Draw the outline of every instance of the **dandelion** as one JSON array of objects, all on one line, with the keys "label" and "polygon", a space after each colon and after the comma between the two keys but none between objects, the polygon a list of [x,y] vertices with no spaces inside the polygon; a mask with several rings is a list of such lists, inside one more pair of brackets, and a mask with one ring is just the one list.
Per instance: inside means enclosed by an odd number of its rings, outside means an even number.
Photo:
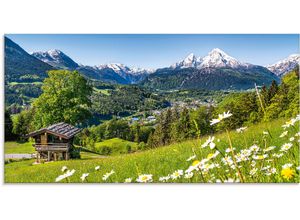
[{"label": "dandelion", "polygon": [[287,143],[283,144],[280,150],[281,152],[285,152],[289,150],[292,146],[292,143]]},{"label": "dandelion", "polygon": [[132,178],[126,178],[124,182],[127,183],[131,183],[132,182]]},{"label": "dandelion", "polygon": [[68,170],[67,166],[63,166],[61,170],[62,172],[66,172],[64,171]]},{"label": "dandelion", "polygon": [[277,147],[275,146],[271,146],[265,149],[263,149],[264,152],[268,152],[273,150]]},{"label": "dandelion", "polygon": [[194,155],[190,157],[185,161],[190,161],[196,158],[196,155]]},{"label": "dandelion", "polygon": [[254,169],[251,169],[249,174],[252,176],[253,176],[257,173],[258,169],[256,168],[252,168]]},{"label": "dandelion", "polygon": [[211,120],[210,126],[211,125],[213,125],[218,123],[224,119],[229,117],[233,115],[228,111],[229,112],[224,112],[223,114],[219,114],[217,119],[215,119]]},{"label": "dandelion", "polygon": [[89,173],[83,173],[81,177],[80,178],[82,181],[83,183],[85,180],[89,175]]},{"label": "dandelion", "polygon": [[288,133],[288,131],[284,131],[279,137],[281,138],[285,137]]},{"label": "dandelion", "polygon": [[262,155],[253,155],[253,159],[258,160],[262,160],[268,157],[268,154],[264,154]]},{"label": "dandelion", "polygon": [[184,176],[185,179],[191,179],[193,177],[193,173],[191,171],[190,173],[186,173]]},{"label": "dandelion", "polygon": [[246,127],[241,127],[237,129],[236,128],[237,133],[242,133],[248,128]]},{"label": "dandelion", "polygon": [[95,169],[97,172],[100,168],[100,166],[96,166]]},{"label": "dandelion", "polygon": [[136,180],[137,182],[142,183],[152,182],[153,181],[152,176],[154,175],[150,174],[143,174],[139,176]]},{"label": "dandelion", "polygon": [[283,168],[281,172],[282,177],[287,180],[289,180],[293,178],[295,174],[295,173],[296,172],[289,167],[285,167],[287,168]]},{"label": "dandelion", "polygon": [[215,143],[213,142],[215,138],[216,137],[213,137],[209,136],[209,137],[204,144],[201,145],[203,149],[204,148],[207,147],[209,144],[210,149],[214,149],[215,147]]},{"label": "dandelion", "polygon": [[112,170],[111,171],[103,175],[102,180],[106,181],[111,175],[115,173],[115,172],[116,171]]},{"label": "dandelion", "polygon": [[183,170],[179,170],[175,171],[172,175],[171,173],[171,178],[174,180],[180,178],[183,174]]}]

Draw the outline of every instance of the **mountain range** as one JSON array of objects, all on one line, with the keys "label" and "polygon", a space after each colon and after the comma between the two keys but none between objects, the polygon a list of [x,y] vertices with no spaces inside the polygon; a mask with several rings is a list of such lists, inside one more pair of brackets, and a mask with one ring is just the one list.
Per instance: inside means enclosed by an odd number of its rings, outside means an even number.
[{"label": "mountain range", "polygon": [[112,63],[95,66],[87,66],[78,64],[68,56],[59,50],[55,49],[55,50],[44,51],[40,52],[35,52],[31,53],[31,55],[52,66],[59,69],[77,70],[90,78],[100,80],[107,82],[125,84],[133,84],[137,83],[142,80],[148,75],[155,70],[151,70],[139,68],[131,68],[122,64],[118,63]]},{"label": "mountain range", "polygon": [[300,55],[298,54],[293,54],[288,57],[272,65],[268,65],[267,68],[278,76],[281,77],[292,70],[296,68],[297,64],[299,67],[300,61]]},{"label": "mountain range", "polygon": [[29,54],[18,45],[5,36],[5,76],[8,81],[19,81],[24,75],[33,74],[42,80],[47,76],[46,72],[51,69],[60,69],[77,70],[89,78],[111,83],[128,84],[140,84],[147,87],[162,89],[194,88],[215,89],[244,89],[253,88],[254,83],[261,84],[270,84],[272,80],[279,81],[279,77],[283,76],[287,72],[296,67],[299,62],[299,55],[293,55],[275,64],[265,67],[242,62],[230,56],[220,49],[216,48],[203,57],[197,57],[193,54],[188,55],[186,58],[166,68],[152,69],[132,68],[120,63],[112,63],[95,66],[80,65],[61,51],[56,49],[42,52],[34,52]]}]

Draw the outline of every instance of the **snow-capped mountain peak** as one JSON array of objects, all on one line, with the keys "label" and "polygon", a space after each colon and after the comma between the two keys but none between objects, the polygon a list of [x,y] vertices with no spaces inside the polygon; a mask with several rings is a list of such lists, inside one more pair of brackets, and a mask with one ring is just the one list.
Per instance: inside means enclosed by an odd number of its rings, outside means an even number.
[{"label": "snow-capped mountain peak", "polygon": [[31,53],[31,55],[46,63],[47,63],[52,66],[55,67],[66,69],[76,69],[79,65],[68,56],[61,51],[56,49],[50,49],[52,50],[36,52]]},{"label": "snow-capped mountain peak", "polygon": [[277,62],[277,63],[270,65],[266,66],[269,70],[278,76],[282,76],[284,75],[295,68],[296,66],[300,64],[300,54],[292,54],[286,58]]},{"label": "snow-capped mountain peak", "polygon": [[191,52],[188,56],[181,61],[176,63],[172,65],[171,64],[171,68],[175,69],[176,68],[182,68],[180,69],[185,68],[196,67],[198,63],[197,62],[197,57],[192,53]]},{"label": "snow-capped mountain peak", "polygon": [[233,68],[246,67],[250,65],[241,62],[225,53],[225,52],[218,48],[215,48],[209,52],[207,56],[201,57],[197,57],[192,53],[188,55],[185,59],[172,65],[171,68],[175,69],[176,68],[181,68],[179,69],[193,67],[198,69],[207,68],[229,67]]},{"label": "snow-capped mountain peak", "polygon": [[98,66],[98,67],[100,70],[105,68],[112,69],[112,70],[120,75],[129,74],[135,75],[146,74],[154,73],[155,69],[147,69],[136,67],[132,67],[132,68],[120,63],[109,63],[107,64],[103,64]]},{"label": "snow-capped mountain peak", "polygon": [[217,48],[216,48],[211,51],[210,51],[208,55],[202,58],[202,61],[198,68],[202,68],[215,67],[213,68],[220,67],[227,67],[236,68],[242,66],[244,66],[245,65],[236,59],[230,56],[223,51]]}]

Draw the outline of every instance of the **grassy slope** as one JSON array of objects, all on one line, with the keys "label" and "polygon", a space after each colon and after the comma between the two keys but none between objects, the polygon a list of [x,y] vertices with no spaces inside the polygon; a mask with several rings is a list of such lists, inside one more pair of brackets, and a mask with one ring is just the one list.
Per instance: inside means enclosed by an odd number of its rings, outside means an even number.
[{"label": "grassy slope", "polygon": [[[5,182],[11,183],[14,182],[54,182],[56,177],[61,174],[60,168],[65,165],[70,169],[76,169],[75,174],[70,179],[71,182],[80,182],[80,177],[82,173],[89,173],[88,182],[102,182],[102,175],[113,169],[116,173],[112,175],[107,182],[124,182],[124,179],[130,177],[136,179],[139,173],[153,174],[153,181],[158,183],[158,177],[167,175],[178,169],[187,169],[192,163],[185,160],[192,155],[194,150],[199,160],[206,157],[212,151],[208,148],[204,149],[200,147],[201,142],[203,143],[207,137],[200,140],[192,140],[181,143],[173,144],[169,146],[137,153],[98,159],[74,160],[68,161],[62,161],[38,165],[31,165],[33,161],[28,161],[16,162],[5,165]],[[281,127],[285,120],[281,119],[267,124],[261,124],[250,127],[244,134],[239,134],[234,131],[230,132],[234,146],[237,150],[242,149],[246,146],[248,147],[255,143],[263,148],[262,133],[267,127],[273,137],[268,137],[268,146],[276,145],[278,147],[273,152],[277,152],[282,144],[289,142],[288,137],[280,138],[279,137],[283,130]],[[295,165],[299,166],[298,156],[300,151],[298,145],[295,141],[293,148],[288,151],[290,152],[270,165],[277,168],[280,171],[283,164],[290,162]],[[272,178],[261,174],[261,178],[247,178],[246,182],[283,182],[279,174]],[[221,140],[216,144],[222,152],[228,147],[228,144],[225,133],[214,135]],[[199,175],[195,176],[192,180],[181,179],[177,182],[203,182],[199,177]],[[250,168],[249,164],[243,164],[242,172],[249,173]],[[217,175],[220,173],[225,173],[224,168],[217,171],[211,171]],[[101,167],[99,171],[95,171],[94,167],[98,165]],[[297,131],[290,130],[290,136],[295,134]],[[229,172],[226,177],[231,177]],[[207,182],[207,177],[204,182]]]},{"label": "grassy slope", "polygon": [[5,154],[9,154],[26,153],[34,153],[35,151],[34,147],[31,145],[34,143],[28,142],[23,143],[13,142],[6,142],[5,141],[4,146],[5,151],[4,149]]},{"label": "grassy slope", "polygon": [[100,148],[104,146],[110,147],[112,150],[112,155],[116,155],[122,153],[127,153],[126,145],[130,145],[132,150],[137,150],[137,143],[133,142],[132,142],[118,138],[113,138],[111,139],[105,140],[101,142],[99,142],[95,144],[96,151],[99,151]]}]

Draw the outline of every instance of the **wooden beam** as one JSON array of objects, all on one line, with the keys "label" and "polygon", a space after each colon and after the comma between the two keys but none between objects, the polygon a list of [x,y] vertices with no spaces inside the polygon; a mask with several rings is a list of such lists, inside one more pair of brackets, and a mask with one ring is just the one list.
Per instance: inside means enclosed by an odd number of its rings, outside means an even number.
[{"label": "wooden beam", "polygon": [[48,151],[48,161],[52,160],[51,159],[51,153],[52,152]]}]

